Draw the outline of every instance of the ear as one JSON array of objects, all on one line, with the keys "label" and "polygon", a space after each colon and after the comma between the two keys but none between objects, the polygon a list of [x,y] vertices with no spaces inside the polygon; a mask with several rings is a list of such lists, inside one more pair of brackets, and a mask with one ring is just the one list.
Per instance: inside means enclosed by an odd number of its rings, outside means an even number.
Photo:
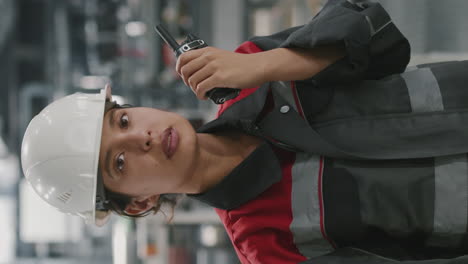
[{"label": "ear", "polygon": [[147,196],[143,197],[133,198],[130,204],[127,205],[124,212],[130,215],[137,215],[147,211],[152,208],[156,205],[159,199],[159,195],[154,195],[150,196]]},{"label": "ear", "polygon": [[105,86],[106,96],[106,100],[111,101],[112,99],[112,89],[110,84],[106,84]]}]

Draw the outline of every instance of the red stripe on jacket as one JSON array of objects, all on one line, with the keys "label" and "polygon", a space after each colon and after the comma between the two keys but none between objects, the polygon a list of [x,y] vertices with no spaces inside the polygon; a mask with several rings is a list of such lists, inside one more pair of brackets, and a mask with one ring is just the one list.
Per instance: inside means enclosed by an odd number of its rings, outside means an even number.
[{"label": "red stripe on jacket", "polygon": [[[304,256],[300,254],[295,244],[290,228],[293,218],[291,205],[292,179],[292,166],[295,160],[295,154],[283,150],[275,149],[275,151],[281,161],[282,174],[283,176],[281,181],[273,185],[254,200],[235,209],[231,210],[227,210],[215,209],[225,227],[240,260],[244,264],[258,264],[262,263],[275,264],[294,264],[307,260]],[[252,94],[258,87],[247,89],[242,89],[239,96],[222,104],[219,109],[218,114],[219,115],[236,102]],[[252,42],[247,42],[243,43],[240,47],[235,50],[239,53],[252,53],[261,52],[262,50]]]},{"label": "red stripe on jacket", "polygon": [[289,229],[293,219],[291,204],[292,175],[291,170],[295,160],[295,154],[287,151],[274,149],[281,160],[282,174],[283,176],[281,181],[273,185],[254,200],[235,209],[231,210],[227,210],[215,209],[223,223],[240,260],[244,264],[294,264],[307,260],[304,256],[300,254],[294,242],[293,235]]}]

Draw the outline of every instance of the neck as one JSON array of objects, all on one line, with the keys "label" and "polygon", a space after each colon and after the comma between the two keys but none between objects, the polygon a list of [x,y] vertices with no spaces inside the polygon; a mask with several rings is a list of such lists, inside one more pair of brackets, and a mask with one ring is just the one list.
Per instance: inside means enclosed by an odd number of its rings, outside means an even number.
[{"label": "neck", "polygon": [[197,166],[187,188],[186,193],[201,193],[206,191],[218,183],[246,158],[247,158],[254,149],[260,144],[261,140],[257,138],[241,133],[231,132],[226,133],[214,134],[207,134],[201,133],[197,135],[200,152],[199,159]]}]

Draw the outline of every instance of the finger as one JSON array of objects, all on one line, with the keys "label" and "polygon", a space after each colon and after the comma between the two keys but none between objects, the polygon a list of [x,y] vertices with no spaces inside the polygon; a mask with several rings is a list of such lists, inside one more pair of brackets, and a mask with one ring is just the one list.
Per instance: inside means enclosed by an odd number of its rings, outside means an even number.
[{"label": "finger", "polygon": [[204,49],[204,48],[201,49],[191,50],[187,52],[181,54],[178,58],[176,64],[176,71],[177,71],[180,76],[181,74],[181,68],[188,63],[194,59],[198,57],[205,52]]},{"label": "finger", "polygon": [[213,79],[213,75],[209,75],[201,81],[199,83],[195,88],[194,90],[196,95],[198,99],[203,100],[207,100],[208,98],[207,94],[211,89],[215,87],[215,86],[209,84],[211,83],[215,83],[209,79]]},{"label": "finger", "polygon": [[203,57],[197,57],[185,65],[181,68],[181,76],[184,81],[187,85],[191,86],[191,83],[188,81],[191,79],[192,75],[201,70],[207,67],[207,60]]},{"label": "finger", "polygon": [[207,92],[213,89],[214,88],[221,87],[226,88],[219,84],[219,82],[215,76],[216,75],[212,75],[207,78],[206,78],[198,84],[196,89],[197,97],[198,98],[204,100],[208,99],[207,94]]},{"label": "finger", "polygon": [[188,82],[189,86],[195,88],[196,91],[197,89],[198,84],[204,80],[212,75],[213,75],[214,71],[211,66],[207,65],[193,74],[188,80]]}]

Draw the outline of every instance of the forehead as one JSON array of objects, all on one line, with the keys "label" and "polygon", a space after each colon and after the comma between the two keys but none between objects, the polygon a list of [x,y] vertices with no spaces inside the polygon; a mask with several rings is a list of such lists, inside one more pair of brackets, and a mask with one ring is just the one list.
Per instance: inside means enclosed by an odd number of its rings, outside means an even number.
[{"label": "forehead", "polygon": [[110,131],[112,124],[110,123],[115,122],[115,114],[118,109],[119,108],[111,108],[105,112],[102,125],[101,145],[101,148],[103,143],[108,137]]},{"label": "forehead", "polygon": [[118,108],[115,107],[115,103],[112,107],[107,108],[108,105],[106,101],[106,108],[103,121],[102,128],[102,132],[100,145],[99,162],[99,170],[102,175],[106,174],[106,170],[104,169],[106,165],[106,159],[109,153],[108,153],[110,149],[110,139],[112,134],[111,133],[110,120],[111,118],[115,113]]}]

